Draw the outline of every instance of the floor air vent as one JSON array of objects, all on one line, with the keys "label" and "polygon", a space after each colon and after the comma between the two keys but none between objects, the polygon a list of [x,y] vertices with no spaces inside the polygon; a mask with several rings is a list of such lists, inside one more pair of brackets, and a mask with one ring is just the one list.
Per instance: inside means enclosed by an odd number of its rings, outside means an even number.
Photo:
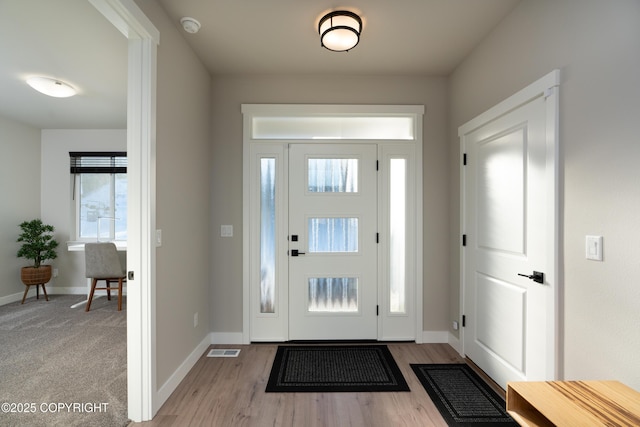
[{"label": "floor air vent", "polygon": [[240,350],[241,349],[211,349],[207,356],[208,357],[238,357]]}]

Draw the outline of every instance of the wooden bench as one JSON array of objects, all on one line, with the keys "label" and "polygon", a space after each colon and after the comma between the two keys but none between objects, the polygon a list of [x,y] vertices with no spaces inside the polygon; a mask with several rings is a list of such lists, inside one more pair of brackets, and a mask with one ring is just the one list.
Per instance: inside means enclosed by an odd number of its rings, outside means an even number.
[{"label": "wooden bench", "polygon": [[521,425],[526,426],[640,426],[640,393],[617,381],[552,381],[548,382],[511,382],[507,384],[506,401],[507,412]]}]

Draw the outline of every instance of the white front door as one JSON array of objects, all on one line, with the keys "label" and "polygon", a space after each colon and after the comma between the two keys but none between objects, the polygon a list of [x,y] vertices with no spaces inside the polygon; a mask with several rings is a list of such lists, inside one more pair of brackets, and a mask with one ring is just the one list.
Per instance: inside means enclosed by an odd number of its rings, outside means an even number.
[{"label": "white front door", "polygon": [[376,171],[377,149],[376,144],[290,144],[289,155],[289,336],[292,340],[342,339],[377,339],[377,184]]},{"label": "white front door", "polygon": [[552,379],[555,374],[555,261],[555,179],[555,138],[553,132],[554,123],[549,122],[547,101],[542,90],[539,95],[503,112],[496,110],[477,121],[461,128],[460,134],[465,154],[463,200],[465,212],[463,222],[466,244],[463,253],[464,301],[464,350],[467,356],[505,389],[507,381],[542,380]]}]

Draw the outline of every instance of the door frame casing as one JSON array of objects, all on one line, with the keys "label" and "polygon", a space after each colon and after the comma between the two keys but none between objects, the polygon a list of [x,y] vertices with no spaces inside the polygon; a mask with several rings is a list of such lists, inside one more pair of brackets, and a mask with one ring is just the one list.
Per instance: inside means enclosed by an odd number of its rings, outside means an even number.
[{"label": "door frame casing", "polygon": [[127,374],[128,417],[135,422],[151,420],[163,402],[158,395],[156,384],[155,306],[155,231],[156,172],[155,167],[156,125],[157,48],[161,34],[133,0],[88,0],[98,11],[128,39],[127,133],[128,179],[128,209],[127,269],[136,275],[128,280],[127,297]]},{"label": "door frame casing", "polygon": [[[545,259],[546,263],[545,280],[552,288],[547,301],[547,316],[545,328],[547,339],[546,347],[548,350],[546,355],[547,379],[552,380],[561,378],[560,368],[562,364],[561,343],[561,306],[560,302],[562,285],[560,274],[561,256],[560,245],[560,171],[559,126],[559,98],[560,70],[554,70],[546,75],[458,128],[458,133],[460,144],[460,165],[464,164],[466,148],[465,136],[487,123],[512,111],[534,99],[541,97],[545,97],[545,137],[547,170],[545,177],[546,203],[549,208],[546,213],[546,228],[543,232],[547,241]],[[464,313],[466,290],[467,285],[465,247],[461,244],[460,249],[460,324],[464,325],[462,318]],[[463,165],[460,169],[460,229],[462,235],[466,234],[466,226],[465,222],[467,213],[466,198],[466,172]],[[465,330],[463,326],[460,331],[461,354],[466,356],[465,343]]]},{"label": "door frame casing", "polygon": [[[412,275],[415,279],[413,292],[411,328],[412,332],[401,339],[412,339],[421,344],[423,339],[422,311],[423,299],[422,278],[422,130],[424,106],[418,105],[326,105],[301,104],[242,104],[243,120],[243,333],[242,342],[248,345],[252,340],[252,285],[256,279],[256,261],[259,251],[254,242],[259,231],[252,221],[251,211],[256,209],[254,190],[256,183],[255,163],[258,153],[264,153],[264,148],[270,149],[283,165],[288,163],[288,144],[297,143],[377,143],[379,156],[383,148],[395,145],[414,147],[413,169],[414,177],[410,190],[415,203],[413,207],[415,237],[413,253],[415,260],[412,270]],[[295,139],[253,139],[253,118],[258,117],[324,117],[412,117],[414,126],[412,140],[397,140],[345,139],[335,140]],[[279,313],[264,320],[279,322],[279,327],[282,332],[261,340],[288,341],[288,320],[287,313]],[[286,230],[277,237],[283,239],[278,248],[281,254],[285,252],[287,218],[285,213],[276,220],[282,230]],[[287,282],[285,289],[280,282],[279,304],[288,303],[288,279],[285,274],[281,274],[279,280]],[[286,271],[286,257],[281,257],[280,261],[276,261],[282,273]],[[381,315],[378,319],[378,339],[388,339],[382,335]],[[287,207],[285,191],[279,205]],[[280,179],[287,179],[285,172]],[[378,286],[380,295],[382,286]]]}]

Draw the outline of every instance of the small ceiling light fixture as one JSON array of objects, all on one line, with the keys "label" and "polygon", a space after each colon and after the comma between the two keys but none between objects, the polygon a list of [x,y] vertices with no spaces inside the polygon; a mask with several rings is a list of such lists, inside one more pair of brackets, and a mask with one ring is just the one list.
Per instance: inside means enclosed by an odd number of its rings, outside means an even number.
[{"label": "small ceiling light fixture", "polygon": [[201,27],[201,24],[196,19],[189,17],[185,17],[181,18],[180,22],[184,30],[185,31],[191,34],[194,34],[198,32]]},{"label": "small ceiling light fixture", "polygon": [[321,40],[321,46],[329,50],[339,52],[348,51],[358,44],[362,28],[362,20],[357,14],[347,11],[334,11],[327,14],[321,18],[318,25],[318,29]]},{"label": "small ceiling light fixture", "polygon": [[78,92],[72,86],[60,80],[46,77],[32,77],[27,79],[27,84],[36,90],[46,95],[53,97],[64,98],[73,96]]}]

